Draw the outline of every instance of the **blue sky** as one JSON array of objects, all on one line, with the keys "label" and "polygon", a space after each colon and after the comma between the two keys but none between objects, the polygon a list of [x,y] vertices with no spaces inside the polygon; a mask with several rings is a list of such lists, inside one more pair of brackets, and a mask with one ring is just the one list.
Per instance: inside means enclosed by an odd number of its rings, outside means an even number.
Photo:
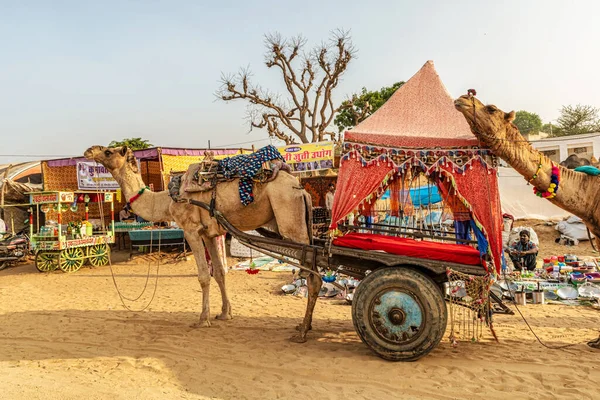
[{"label": "blue sky", "polygon": [[156,145],[176,147],[205,147],[209,139],[214,147],[255,140],[257,145],[267,144],[265,131],[255,130],[250,133],[244,121],[245,105],[214,100],[221,72],[235,72],[244,65],[254,70],[254,80],[267,87],[279,88],[277,74],[263,66],[263,34],[277,31],[287,35],[304,34],[312,46],[322,42],[334,28],[350,29],[359,55],[350,65],[335,97],[339,101],[364,86],[372,90],[409,78],[430,58],[451,94],[456,97],[472,87],[477,89],[478,97],[505,110],[522,109],[538,113],[545,122],[557,118],[560,105],[582,103],[600,107],[600,54],[599,1],[453,1],[312,1],[292,2],[270,1],[59,1],[0,1],[0,134],[4,144],[0,153],[0,163],[24,161],[28,159],[17,155],[76,156],[92,144],[105,144],[114,139],[142,136]]}]

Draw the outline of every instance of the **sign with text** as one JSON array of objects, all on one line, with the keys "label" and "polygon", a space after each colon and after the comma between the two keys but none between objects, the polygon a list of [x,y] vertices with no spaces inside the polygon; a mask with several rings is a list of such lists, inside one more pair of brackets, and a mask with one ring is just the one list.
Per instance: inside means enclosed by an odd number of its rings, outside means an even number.
[{"label": "sign with text", "polygon": [[283,147],[279,147],[278,150],[294,172],[300,172],[327,169],[333,168],[334,158],[334,151],[333,142],[321,142],[317,143],[294,144]]},{"label": "sign with text", "polygon": [[60,203],[69,203],[74,201],[74,194],[71,192],[40,192],[30,194],[30,202],[34,204],[45,204]]},{"label": "sign with text", "polygon": [[83,190],[114,190],[119,189],[119,184],[114,179],[109,171],[102,165],[92,161],[82,161],[77,163],[77,175],[78,189]]}]

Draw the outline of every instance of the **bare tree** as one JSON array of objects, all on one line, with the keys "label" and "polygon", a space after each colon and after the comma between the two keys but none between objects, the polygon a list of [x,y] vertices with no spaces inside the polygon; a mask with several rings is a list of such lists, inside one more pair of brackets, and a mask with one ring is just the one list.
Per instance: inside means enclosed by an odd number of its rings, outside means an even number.
[{"label": "bare tree", "polygon": [[287,40],[277,33],[265,35],[265,63],[268,68],[277,68],[283,79],[287,93],[283,96],[250,82],[251,72],[247,69],[241,69],[239,73],[232,75],[223,75],[221,79],[222,84],[216,95],[221,99],[227,101],[242,99],[249,102],[248,119],[251,128],[266,128],[269,135],[290,144],[298,139],[303,143],[322,141],[327,135],[334,141],[337,133],[326,131],[340,107],[333,106],[332,94],[349,63],[355,57],[355,50],[349,32],[339,30],[332,32],[329,41],[305,53],[307,40],[300,35]]}]

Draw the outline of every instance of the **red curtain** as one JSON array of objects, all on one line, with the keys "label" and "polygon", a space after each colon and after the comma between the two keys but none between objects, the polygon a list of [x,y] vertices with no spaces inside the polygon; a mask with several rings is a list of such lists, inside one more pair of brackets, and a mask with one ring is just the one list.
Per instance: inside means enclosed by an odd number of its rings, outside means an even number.
[{"label": "red curtain", "polygon": [[400,193],[401,189],[401,179],[394,179],[389,186],[390,194],[390,200],[391,216],[398,217],[399,215],[399,211],[401,203]]},{"label": "red curtain", "polygon": [[[502,256],[502,217],[496,172],[488,169],[482,163],[475,161],[464,168],[464,174],[454,170],[453,166],[449,165],[440,167],[444,174],[453,178],[458,196],[462,197],[470,205],[474,218],[482,225],[482,230],[488,241],[496,269],[500,272]],[[332,212],[332,222],[330,228],[335,229],[340,221],[351,212],[369,195],[376,191],[388,174],[395,169],[388,162],[373,163],[365,166],[360,159],[350,158],[343,162],[339,172],[337,185]]]},{"label": "red curtain", "polygon": [[490,175],[487,168],[479,162],[473,162],[470,167],[466,167],[464,174],[455,171],[450,167],[441,167],[447,174],[451,175],[455,182],[458,195],[465,199],[467,203],[471,206],[473,216],[483,227],[483,232],[488,241],[496,269],[498,273],[500,272],[502,256],[502,215],[499,196],[497,175],[494,170]]},{"label": "red curtain", "polygon": [[363,165],[360,159],[349,158],[343,162],[342,166],[339,171],[336,190],[333,203],[331,229],[335,229],[340,221],[357,207],[367,196],[375,191],[382,183],[387,174],[395,168],[386,162],[376,163],[366,166]]}]

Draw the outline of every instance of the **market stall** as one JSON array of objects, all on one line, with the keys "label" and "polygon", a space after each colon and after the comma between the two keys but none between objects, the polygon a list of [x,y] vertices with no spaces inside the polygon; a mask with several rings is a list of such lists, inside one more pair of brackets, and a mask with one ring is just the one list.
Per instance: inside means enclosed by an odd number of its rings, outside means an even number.
[{"label": "market stall", "polygon": [[181,253],[184,257],[186,253],[186,244],[183,230],[176,228],[163,228],[152,226],[141,229],[129,230],[128,234],[130,241],[130,259],[133,255],[133,249],[148,248],[151,252],[154,247],[159,250],[164,247],[182,246],[182,251]]},{"label": "market stall", "polygon": [[600,301],[600,275],[598,269],[600,258],[594,257],[583,257],[572,254],[564,254],[549,257],[539,260],[537,268],[533,271],[521,270],[516,270],[503,275],[501,279],[491,289],[499,295],[509,299],[514,299],[517,304],[524,305],[528,303],[541,304],[548,302],[558,302],[570,304],[587,303],[591,301]]},{"label": "market stall", "polygon": [[[95,191],[99,190],[106,191],[112,191],[116,193],[114,201],[117,212],[122,209],[125,204],[125,200],[120,194],[120,187],[109,172],[102,166],[91,160],[82,157],[76,158],[67,158],[42,161],[43,185],[45,191],[73,191],[82,190]],[[208,149],[198,149],[158,147],[133,151],[138,163],[140,173],[145,184],[153,190],[157,191],[166,189],[171,171],[186,170],[190,164],[200,162]],[[251,151],[246,149],[216,149],[211,151],[216,159],[243,153]],[[100,214],[100,209],[96,208],[90,211],[92,218],[98,218]],[[68,218],[82,219],[84,215],[80,212],[71,214]],[[55,212],[50,211],[47,217],[56,218]],[[106,206],[103,211],[106,215],[111,211]]]},{"label": "market stall", "polygon": [[[42,272],[48,272],[59,268],[64,272],[76,272],[87,260],[93,266],[102,266],[110,263],[110,249],[108,245],[114,242],[114,192],[90,192],[86,191],[66,192],[50,191],[48,192],[30,192],[30,233],[32,250],[36,252],[35,261],[36,268]],[[47,214],[52,210],[57,219],[53,220],[47,218],[44,226],[33,226],[34,214],[38,215],[42,213]],[[92,221],[89,217],[90,206],[94,206],[100,210],[101,219]],[[63,217],[79,211],[83,213],[83,218],[79,220],[71,218],[67,224]],[[105,217],[101,210],[106,203],[110,208],[110,214]]]},{"label": "market stall", "polygon": [[138,222],[133,219],[127,221],[115,222],[114,226],[115,236],[115,243],[117,247],[117,250],[121,250],[122,248],[126,248],[126,238],[129,238],[129,232],[133,230],[137,230],[148,227],[153,226],[153,222]]}]

